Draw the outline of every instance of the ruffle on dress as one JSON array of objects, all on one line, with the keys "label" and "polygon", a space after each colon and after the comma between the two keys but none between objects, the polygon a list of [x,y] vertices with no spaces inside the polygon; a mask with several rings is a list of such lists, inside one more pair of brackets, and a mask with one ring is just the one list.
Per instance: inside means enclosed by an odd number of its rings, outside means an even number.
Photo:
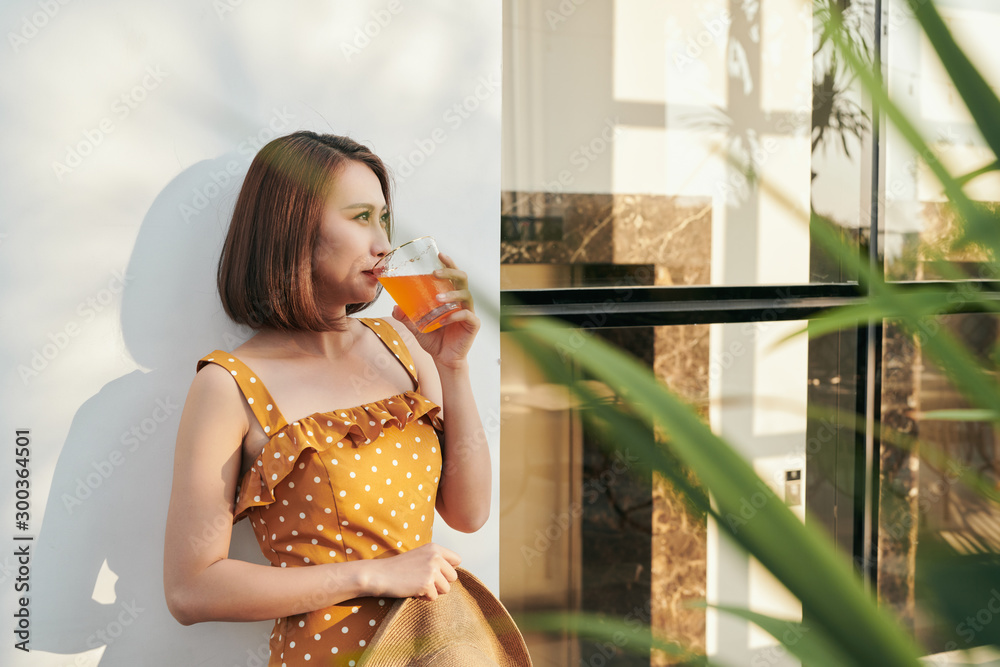
[{"label": "ruffle on dress", "polygon": [[443,431],[443,423],[439,416],[441,408],[418,392],[412,390],[356,407],[314,414],[287,425],[272,436],[252,466],[242,477],[234,511],[233,524],[242,519],[252,508],[266,506],[275,502],[274,490],[292,471],[303,452],[310,449],[320,453],[338,445],[359,448],[371,443],[382,435],[385,423],[393,424],[402,431],[408,424],[424,417],[428,418],[436,430]]}]

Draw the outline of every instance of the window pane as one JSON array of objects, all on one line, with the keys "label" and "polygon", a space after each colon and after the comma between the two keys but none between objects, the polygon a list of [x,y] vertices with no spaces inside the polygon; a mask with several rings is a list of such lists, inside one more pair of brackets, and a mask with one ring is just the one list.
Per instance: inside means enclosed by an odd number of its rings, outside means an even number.
[{"label": "window pane", "polygon": [[[626,621],[640,620],[690,648],[707,652],[723,664],[795,664],[770,637],[752,625],[732,617],[687,608],[686,603],[704,599],[788,618],[801,616],[800,604],[757,563],[719,534],[718,527],[689,506],[669,481],[639,472],[627,441],[598,435],[586,422],[587,409],[537,373],[508,334],[503,334],[502,349],[501,536],[501,594],[512,612],[539,610],[594,611]],[[697,408],[706,421],[750,461],[762,480],[802,518],[819,522],[851,544],[853,420],[836,415],[838,409],[851,413],[856,402],[855,351],[850,342],[837,336],[775,344],[806,323],[761,321],[734,324],[600,329],[594,332],[642,360],[669,387]],[[672,664],[665,656],[633,656],[625,648],[565,637],[528,635],[536,664],[594,664],[653,665]],[[754,519],[749,515],[725,517],[734,525]],[[843,526],[837,525],[837,504],[844,513]]]},{"label": "window pane", "polygon": [[[993,425],[987,422],[941,420],[927,414],[939,410],[967,409],[971,406],[932,359],[927,356],[919,338],[908,334],[893,322],[886,322],[883,340],[882,420],[889,433],[916,439],[920,442],[913,450],[883,441],[881,452],[878,564],[878,592],[880,603],[892,609],[928,652],[934,654],[958,648],[969,649],[988,642],[986,638],[937,624],[920,603],[928,594],[920,588],[920,546],[941,542],[962,553],[1000,553],[1000,507],[959,481],[960,474],[976,473],[993,487],[1000,479],[1000,455]],[[951,333],[991,368],[999,340],[1000,322],[995,315],[985,314],[948,315],[929,322],[924,333],[932,336],[939,327]],[[984,590],[984,601],[969,599],[969,616],[972,621],[991,593]],[[943,452],[948,460],[944,464],[920,453],[925,446]],[[954,662],[943,658],[934,664],[968,664],[957,656]]]},{"label": "window pane", "polygon": [[[942,261],[956,262],[960,274],[975,278],[993,278],[992,271],[988,272],[984,254],[974,248],[959,251],[948,248],[958,233],[955,215],[947,204],[940,184],[929,170],[926,163],[892,126],[886,132],[883,229],[885,236],[882,245],[887,277],[899,280],[923,280],[952,277],[943,272]],[[922,132],[938,159],[956,176],[968,174],[991,163],[994,159],[929,42],[922,34],[904,0],[890,0],[889,4],[888,33],[888,87],[894,102],[903,108]],[[1000,43],[996,38],[1000,25],[1000,6],[992,2],[950,2],[935,3],[948,27],[987,81],[996,90],[1000,85]],[[1000,172],[993,171],[969,180],[964,189],[972,199],[983,202],[1000,202]]]},{"label": "window pane", "polygon": [[[507,0],[505,7],[502,238],[502,278],[505,289],[537,288],[533,274],[509,269],[511,265],[538,264],[554,267],[547,287],[608,284],[702,285],[791,284],[853,280],[811,242],[808,226],[810,206],[839,225],[852,244],[867,237],[870,171],[870,119],[853,80],[830,54],[828,41],[819,39],[811,4],[793,0],[767,0],[751,3],[732,0],[620,0],[584,3]],[[868,2],[850,18],[855,35],[870,47],[872,24]],[[568,268],[591,264],[594,270],[581,274]],[[610,271],[613,266],[635,267],[622,275]]]}]

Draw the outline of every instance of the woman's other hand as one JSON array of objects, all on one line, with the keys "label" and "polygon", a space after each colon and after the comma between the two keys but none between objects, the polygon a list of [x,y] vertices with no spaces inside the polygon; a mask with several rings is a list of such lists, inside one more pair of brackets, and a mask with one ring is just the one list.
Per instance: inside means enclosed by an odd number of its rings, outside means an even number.
[{"label": "woman's other hand", "polygon": [[377,570],[372,574],[371,585],[372,595],[397,598],[415,597],[431,600],[450,592],[450,584],[456,580],[458,575],[455,569],[461,562],[461,558],[452,551],[433,542],[398,555],[369,561]]}]

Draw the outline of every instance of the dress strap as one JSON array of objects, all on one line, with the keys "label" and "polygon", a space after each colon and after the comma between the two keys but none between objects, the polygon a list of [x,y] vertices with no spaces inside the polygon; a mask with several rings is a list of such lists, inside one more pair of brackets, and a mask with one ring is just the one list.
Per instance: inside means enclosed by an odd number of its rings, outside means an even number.
[{"label": "dress strap", "polygon": [[288,424],[275,404],[269,392],[253,371],[241,361],[229,352],[217,350],[198,361],[197,369],[200,371],[207,363],[213,363],[221,366],[230,372],[247,401],[264,432],[270,436]]},{"label": "dress strap", "polygon": [[395,355],[411,378],[415,388],[419,390],[419,382],[412,356],[396,329],[383,318],[357,318],[364,324],[370,328],[380,339],[387,348]]}]

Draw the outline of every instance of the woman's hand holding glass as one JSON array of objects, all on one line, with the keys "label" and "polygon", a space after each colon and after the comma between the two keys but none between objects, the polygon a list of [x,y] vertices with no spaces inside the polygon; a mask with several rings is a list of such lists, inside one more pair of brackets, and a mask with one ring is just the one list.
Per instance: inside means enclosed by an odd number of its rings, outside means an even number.
[{"label": "woman's hand holding glass", "polygon": [[440,320],[441,326],[427,333],[421,333],[398,305],[394,307],[393,316],[404,324],[413,333],[421,347],[431,355],[437,364],[447,366],[464,363],[481,323],[475,312],[467,274],[459,268],[449,256],[439,252],[438,257],[445,268],[434,270],[434,277],[451,281],[454,290],[438,294],[438,299],[442,304],[455,302],[459,307]]}]

